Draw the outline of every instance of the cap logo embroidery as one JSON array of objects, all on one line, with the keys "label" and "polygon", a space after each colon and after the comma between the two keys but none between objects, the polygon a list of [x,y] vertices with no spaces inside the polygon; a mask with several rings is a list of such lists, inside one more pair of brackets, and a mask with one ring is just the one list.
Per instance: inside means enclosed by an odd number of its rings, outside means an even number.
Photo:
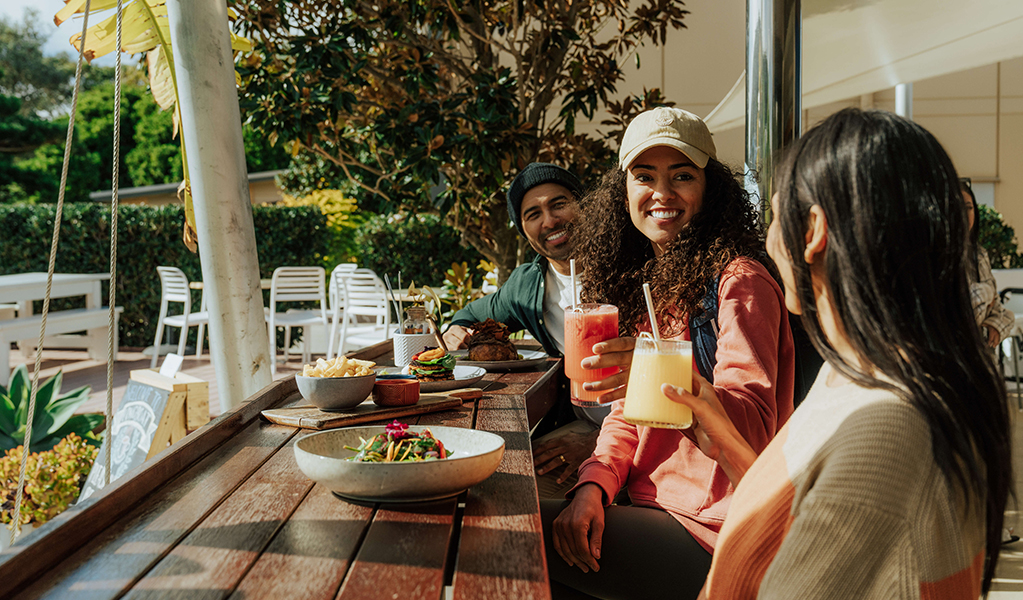
[{"label": "cap logo embroidery", "polygon": [[673,124],[675,120],[674,115],[668,110],[659,110],[657,115],[655,117],[655,123],[659,126],[665,127]]}]

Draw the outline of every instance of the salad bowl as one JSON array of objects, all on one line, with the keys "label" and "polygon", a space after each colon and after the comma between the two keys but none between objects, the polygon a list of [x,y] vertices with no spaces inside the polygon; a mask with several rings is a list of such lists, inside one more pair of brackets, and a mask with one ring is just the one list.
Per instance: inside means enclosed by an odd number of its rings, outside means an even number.
[{"label": "salad bowl", "polygon": [[448,458],[416,462],[357,462],[350,460],[357,452],[346,447],[357,448],[362,442],[384,432],[384,426],[333,429],[304,436],[295,443],[294,452],[298,467],[311,479],[325,486],[342,498],[368,502],[412,502],[434,500],[454,496],[486,479],[497,470],[504,453],[504,439],[493,433],[469,429],[443,426],[409,426],[407,431],[417,433],[429,428],[434,438],[441,441],[450,454]]}]

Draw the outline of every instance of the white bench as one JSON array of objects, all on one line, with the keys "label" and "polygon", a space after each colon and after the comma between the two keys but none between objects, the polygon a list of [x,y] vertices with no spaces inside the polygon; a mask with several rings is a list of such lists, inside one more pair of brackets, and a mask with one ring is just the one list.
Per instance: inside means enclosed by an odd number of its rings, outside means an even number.
[{"label": "white bench", "polygon": [[[47,319],[47,334],[62,334],[101,329],[106,333],[109,322],[109,307],[99,308],[84,308],[49,312]],[[33,344],[37,343],[42,317],[41,313],[12,319],[0,320],[0,385],[7,386],[10,373],[10,344],[18,340],[30,340]],[[115,316],[114,347],[114,361],[117,356],[118,335],[116,329],[116,322],[123,311],[123,307],[116,307]],[[93,346],[101,341],[98,336],[93,338]],[[99,348],[91,349],[99,355]]]}]

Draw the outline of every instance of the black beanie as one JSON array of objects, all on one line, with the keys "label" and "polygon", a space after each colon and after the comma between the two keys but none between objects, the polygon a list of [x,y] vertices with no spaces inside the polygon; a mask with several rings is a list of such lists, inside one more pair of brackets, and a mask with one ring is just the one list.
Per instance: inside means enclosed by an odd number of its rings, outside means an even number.
[{"label": "black beanie", "polygon": [[525,193],[534,187],[547,183],[555,183],[561,185],[571,191],[579,199],[583,193],[582,186],[577,177],[565,169],[554,164],[535,162],[529,164],[513,179],[507,194],[507,206],[510,217],[521,234],[525,236],[521,216],[521,206]]}]

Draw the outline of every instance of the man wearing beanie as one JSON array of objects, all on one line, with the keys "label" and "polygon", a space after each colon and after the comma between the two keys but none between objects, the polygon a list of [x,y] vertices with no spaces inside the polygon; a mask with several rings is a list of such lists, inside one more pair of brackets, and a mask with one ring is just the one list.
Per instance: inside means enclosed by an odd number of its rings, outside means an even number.
[{"label": "man wearing beanie", "polygon": [[[513,179],[507,194],[508,212],[515,225],[539,256],[533,261],[515,269],[505,284],[496,292],[471,303],[453,315],[451,326],[444,335],[445,343],[452,349],[464,347],[472,325],[490,318],[505,324],[512,333],[526,328],[551,356],[562,356],[564,349],[564,310],[573,303],[571,296],[570,263],[574,250],[573,230],[583,189],[578,179],[568,171],[551,163],[530,163]],[[554,497],[570,489],[577,466],[592,453],[603,417],[610,411],[606,408],[582,409],[571,405],[566,394],[560,394],[556,404],[537,427],[535,434],[549,433],[534,441],[534,457],[541,497]]]}]

